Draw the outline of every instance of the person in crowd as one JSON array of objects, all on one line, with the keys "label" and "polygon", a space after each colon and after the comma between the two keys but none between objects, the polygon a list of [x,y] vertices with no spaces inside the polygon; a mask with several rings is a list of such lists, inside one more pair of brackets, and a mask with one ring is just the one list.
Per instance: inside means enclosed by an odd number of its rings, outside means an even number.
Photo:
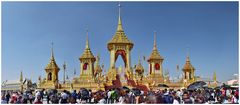
[{"label": "person in crowd", "polygon": [[9,92],[7,92],[6,96],[5,96],[7,104],[8,102],[9,104],[10,97],[11,97]]},{"label": "person in crowd", "polygon": [[62,94],[61,92],[61,96],[60,103],[63,104],[67,104],[68,103],[68,99],[69,97],[66,90],[63,90]]},{"label": "person in crowd", "polygon": [[42,100],[41,97],[41,95],[37,95],[39,96],[36,96],[36,101],[35,99],[34,104],[43,104],[41,100]]},{"label": "person in crowd", "polygon": [[4,104],[8,103],[13,104],[42,104],[98,104],[143,104],[141,103],[150,104],[239,104],[239,89],[233,88],[228,88],[224,87],[220,89],[204,88],[192,90],[182,89],[175,90],[171,89],[161,89],[145,91],[135,88],[129,89],[118,87],[120,88],[113,88],[105,91],[101,90],[97,91],[87,90],[89,89],[82,88],[78,90],[69,91],[65,90],[61,91],[53,90],[48,90],[42,89],[31,91],[11,91],[13,92],[8,91],[1,93],[1,103]]},{"label": "person in crowd", "polygon": [[72,95],[71,93],[71,97],[72,97],[76,100],[77,99],[77,95],[78,95],[76,91],[77,90],[73,90]]},{"label": "person in crowd", "polygon": [[1,97],[1,104],[7,104],[8,103],[5,98],[4,93]]},{"label": "person in crowd", "polygon": [[43,103],[44,104],[49,104],[49,96],[46,90],[45,92],[44,90],[43,95],[43,101],[42,99]]},{"label": "person in crowd", "polygon": [[182,98],[183,100],[183,104],[193,104],[192,100],[191,100],[187,91],[186,90],[183,94]]}]

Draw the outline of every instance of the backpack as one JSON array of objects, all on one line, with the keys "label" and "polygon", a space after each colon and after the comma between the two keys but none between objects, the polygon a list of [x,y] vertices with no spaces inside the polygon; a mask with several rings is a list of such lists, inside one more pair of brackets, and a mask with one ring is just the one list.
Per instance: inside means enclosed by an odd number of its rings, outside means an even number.
[{"label": "backpack", "polygon": [[112,100],[113,99],[117,99],[117,95],[118,96],[116,91],[113,91],[111,95]]},{"label": "backpack", "polygon": [[81,98],[85,100],[87,100],[89,97],[89,92],[87,90],[83,90],[81,93],[82,98],[81,96]]},{"label": "backpack", "polygon": [[173,97],[169,95],[164,95],[164,103],[173,103]]},{"label": "backpack", "polygon": [[71,95],[75,100],[77,97],[77,93],[72,93]]}]

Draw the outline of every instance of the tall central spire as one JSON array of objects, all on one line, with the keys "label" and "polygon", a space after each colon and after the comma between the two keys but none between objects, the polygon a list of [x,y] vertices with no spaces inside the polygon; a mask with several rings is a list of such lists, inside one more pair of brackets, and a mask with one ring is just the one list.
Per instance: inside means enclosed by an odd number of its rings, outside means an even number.
[{"label": "tall central spire", "polygon": [[151,54],[149,59],[148,60],[156,59],[160,60],[164,60],[163,59],[158,51],[157,47],[156,38],[156,31],[154,31],[154,46]]},{"label": "tall central spire", "polygon": [[118,5],[119,10],[119,14],[118,23],[117,31],[123,31],[122,23],[121,18],[121,8],[120,1]]},{"label": "tall central spire", "polygon": [[93,59],[91,58],[95,59],[95,58],[92,53],[89,46],[88,33],[88,29],[86,29],[86,42],[85,49],[83,53],[80,58],[81,59],[86,59],[84,58],[89,59],[87,58]]},{"label": "tall central spire", "polygon": [[114,48],[116,48],[112,46],[122,44],[125,46],[128,45],[130,46],[127,48],[131,50],[133,46],[133,44],[127,37],[123,30],[122,22],[121,17],[121,6],[119,2],[118,7],[119,11],[117,12],[119,12],[117,29],[114,36],[113,37],[110,41],[109,41],[107,46],[109,51],[113,49]]}]

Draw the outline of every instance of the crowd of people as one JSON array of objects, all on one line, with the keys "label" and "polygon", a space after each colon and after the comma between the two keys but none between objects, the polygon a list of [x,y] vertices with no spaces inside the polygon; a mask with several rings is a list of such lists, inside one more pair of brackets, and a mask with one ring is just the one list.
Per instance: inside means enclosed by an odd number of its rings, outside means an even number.
[{"label": "crowd of people", "polygon": [[84,103],[93,104],[98,104],[96,103],[103,104],[143,104],[141,103],[150,104],[216,104],[214,103],[223,104],[239,104],[239,92],[238,88],[233,89],[229,88],[211,89],[212,88],[204,89],[204,88],[192,90],[182,89],[175,90],[171,89],[164,89],[160,90],[160,89],[154,91],[152,90],[145,92],[135,88],[131,89],[127,87],[122,87],[120,88],[112,89],[104,91],[100,90],[96,92],[92,92],[91,90],[85,89],[83,88],[77,91],[78,90],[69,91],[65,90],[61,91],[53,90],[48,90],[42,89],[44,90],[26,91],[22,92],[18,91],[10,92],[2,92],[1,99],[1,104],[70,104],[86,104]]}]

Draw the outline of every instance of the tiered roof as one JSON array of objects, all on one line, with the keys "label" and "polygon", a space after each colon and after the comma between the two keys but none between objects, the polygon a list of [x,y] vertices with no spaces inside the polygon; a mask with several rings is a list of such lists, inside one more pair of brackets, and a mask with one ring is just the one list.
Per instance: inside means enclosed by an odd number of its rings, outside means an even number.
[{"label": "tiered roof", "polygon": [[190,58],[191,57],[187,56],[186,62],[183,68],[183,71],[188,71],[195,70],[195,68],[191,65]]},{"label": "tiered roof", "polygon": [[119,6],[119,12],[118,25],[117,30],[115,34],[112,39],[108,42],[108,48],[110,51],[110,46],[114,44],[125,44],[130,45],[130,50],[133,46],[133,43],[129,40],[124,32],[122,25],[122,23],[120,13],[120,4]]}]

